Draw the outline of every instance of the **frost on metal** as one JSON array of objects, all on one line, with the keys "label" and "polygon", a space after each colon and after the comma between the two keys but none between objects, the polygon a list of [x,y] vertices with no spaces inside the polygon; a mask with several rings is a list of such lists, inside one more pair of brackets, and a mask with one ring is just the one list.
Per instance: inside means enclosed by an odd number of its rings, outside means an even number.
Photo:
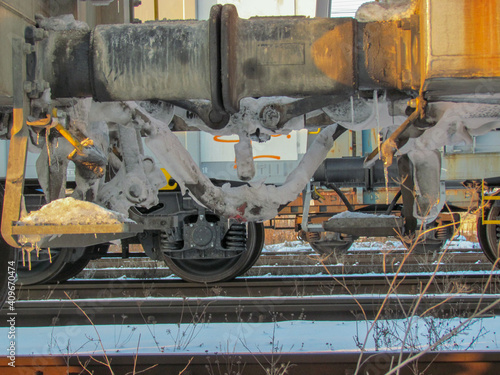
[{"label": "frost on metal", "polygon": [[183,191],[189,190],[190,194],[201,203],[221,216],[235,218],[241,221],[257,221],[270,219],[276,216],[279,206],[290,202],[300,193],[333,146],[333,135],[337,127],[335,124],[324,129],[316,139],[295,170],[291,172],[282,186],[267,185],[262,181],[238,187],[231,187],[229,183],[219,187],[214,185],[207,176],[203,174],[188,152],[181,144],[177,138],[167,127],[161,126],[152,127],[150,136],[146,139],[146,144],[178,183]]},{"label": "frost on metal", "polygon": [[356,13],[355,17],[358,21],[363,22],[388,21],[393,21],[409,17],[416,12],[417,1],[413,0],[383,0],[377,1],[368,2],[360,6]]},{"label": "frost on metal", "polygon": [[236,161],[238,178],[243,181],[250,181],[255,175],[255,166],[253,158],[253,152],[251,142],[251,140],[248,135],[241,135],[239,138],[239,142],[235,144],[234,148],[235,152]]},{"label": "frost on metal", "polygon": [[87,31],[91,30],[87,23],[82,21],[76,20],[72,14],[67,14],[54,17],[47,18],[41,15],[37,14],[35,18],[40,28],[47,30],[54,31],[79,30]]},{"label": "frost on metal", "polygon": [[354,212],[346,211],[339,214],[333,216],[328,220],[333,220],[350,218],[357,219],[365,219],[382,218],[386,219],[391,218],[396,218],[398,217],[394,215],[376,214],[371,214],[360,212]]},{"label": "frost on metal", "polygon": [[444,203],[440,196],[441,158],[440,149],[444,146],[472,144],[474,136],[483,135],[500,126],[500,105],[471,103],[459,103],[439,102],[429,104],[427,110],[429,123],[436,123],[418,137],[411,139],[398,151],[397,155],[408,154],[413,165],[416,191],[416,202],[414,210],[415,217],[429,222],[435,219],[439,213]]},{"label": "frost on metal", "polygon": [[[376,128],[380,129],[400,125],[405,121],[407,117],[404,113],[407,105],[405,101],[398,101],[390,102],[385,97],[373,99],[354,98],[351,100],[346,100],[337,104],[322,108],[322,109],[330,118],[334,122],[339,124],[348,129],[357,131]],[[392,114],[389,110],[390,106],[392,109]]]}]

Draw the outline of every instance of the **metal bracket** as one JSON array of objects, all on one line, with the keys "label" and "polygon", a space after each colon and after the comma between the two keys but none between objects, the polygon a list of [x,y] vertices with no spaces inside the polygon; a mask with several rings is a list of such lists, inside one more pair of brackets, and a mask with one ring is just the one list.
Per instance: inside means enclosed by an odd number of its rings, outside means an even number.
[{"label": "metal bracket", "polygon": [[303,195],[303,212],[302,225],[301,223],[302,229],[306,232],[308,232],[308,226],[309,214],[311,195],[311,184],[309,181],[306,186],[305,192]]},{"label": "metal bracket", "polygon": [[482,223],[483,225],[490,224],[500,224],[500,220],[486,220],[485,218],[484,211],[485,205],[488,203],[484,201],[493,201],[493,204],[498,204],[500,200],[500,195],[489,196],[485,196],[484,191],[484,179],[482,180],[481,189],[481,213]]}]

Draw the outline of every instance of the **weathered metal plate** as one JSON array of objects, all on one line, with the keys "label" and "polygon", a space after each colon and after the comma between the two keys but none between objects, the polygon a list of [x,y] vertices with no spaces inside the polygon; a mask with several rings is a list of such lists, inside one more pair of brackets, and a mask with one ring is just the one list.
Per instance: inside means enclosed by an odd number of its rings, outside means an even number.
[{"label": "weathered metal plate", "polygon": [[430,91],[431,96],[487,93],[500,92],[500,0],[428,0],[422,2],[422,13],[421,32],[424,37],[424,64],[425,78],[424,91]]}]

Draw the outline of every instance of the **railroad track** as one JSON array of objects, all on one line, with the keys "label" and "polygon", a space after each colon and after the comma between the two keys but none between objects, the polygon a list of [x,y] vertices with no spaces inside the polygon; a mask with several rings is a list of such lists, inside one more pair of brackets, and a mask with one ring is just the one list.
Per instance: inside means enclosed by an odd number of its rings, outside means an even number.
[{"label": "railroad track", "polygon": [[[290,353],[255,353],[225,353],[140,355],[136,359],[135,355],[111,355],[107,357],[115,374],[140,373],[147,374],[179,374],[183,371],[190,375],[227,373],[262,374],[270,374],[272,368],[278,369],[286,365],[288,375],[310,374],[320,375],[343,374],[354,374],[360,353],[329,352],[307,353],[302,352]],[[425,354],[415,363],[402,370],[401,375],[413,374],[412,370],[424,373],[445,375],[466,374],[497,375],[500,364],[500,358],[497,352],[485,351],[455,351],[451,352],[433,352]],[[16,358],[16,368],[8,367],[8,360],[4,357],[0,358],[0,371],[3,375],[34,374],[61,374],[74,375],[84,373],[91,373],[95,375],[108,375],[111,371],[104,364],[107,359],[101,356],[78,355],[80,356],[20,357]],[[359,374],[386,374],[399,359],[399,353],[383,352],[365,352]],[[403,361],[412,354],[404,352]]]},{"label": "railroad track", "polygon": [[[178,297],[200,298],[205,297],[257,297],[305,296],[320,295],[324,296],[348,294],[387,294],[393,275],[346,275],[341,277],[323,276],[279,277],[241,277],[231,281],[207,285],[184,282],[177,279],[171,279],[156,281],[141,281],[118,279],[112,280],[86,280],[70,281],[62,284],[44,285],[39,285],[17,288],[17,297],[19,301],[58,299],[74,298],[79,299],[113,298]],[[453,293],[459,291],[473,293],[481,293],[486,289],[486,293],[500,293],[500,281],[497,274],[490,279],[490,275],[482,273],[471,273],[460,275],[443,273],[439,273],[429,285],[428,293]],[[419,292],[429,279],[430,274],[423,274],[413,275],[409,274],[398,278],[398,282],[395,291],[400,294],[414,294]]]},{"label": "railroad track", "polygon": [[[320,256],[314,252],[300,251],[264,253],[253,267],[244,276],[283,275],[308,275],[325,274],[336,275],[391,272],[396,272],[404,258],[405,254],[403,250],[379,251],[362,251],[350,251],[344,254],[332,255],[328,257]],[[139,279],[159,279],[173,276],[172,272],[161,262],[154,261],[147,258],[115,259],[104,258],[91,262],[87,268],[77,277],[81,279],[103,279],[124,277]],[[451,250],[444,257],[439,266],[439,271],[489,271],[492,267],[484,254],[476,249]],[[404,261],[403,272],[433,272],[440,255],[434,252],[433,254],[412,254]]]},{"label": "railroad track", "polygon": [[[241,279],[235,282],[208,286],[178,282],[131,283],[121,280],[105,283],[78,282],[51,286],[39,286],[19,290],[16,306],[19,325],[26,326],[75,325],[90,323],[81,312],[80,308],[90,316],[94,324],[110,324],[124,322],[128,324],[161,323],[188,323],[195,319],[213,322],[259,322],[302,319],[317,320],[356,320],[361,317],[371,319],[377,314],[388,291],[388,280],[383,276],[358,278],[353,276],[335,280],[331,278],[273,279]],[[499,299],[497,278],[486,275],[470,275],[454,277],[445,274],[437,276],[420,303],[419,313],[439,304],[439,312],[453,316],[467,314],[478,306],[482,308]],[[389,296],[385,308],[392,318],[404,318],[418,299],[417,293],[426,283],[429,276],[408,276],[399,278],[397,291]],[[499,312],[496,307],[490,312],[494,314]],[[484,288],[488,281],[492,281],[488,288]],[[40,299],[45,292],[47,300]],[[488,294],[482,295],[483,289]]]}]

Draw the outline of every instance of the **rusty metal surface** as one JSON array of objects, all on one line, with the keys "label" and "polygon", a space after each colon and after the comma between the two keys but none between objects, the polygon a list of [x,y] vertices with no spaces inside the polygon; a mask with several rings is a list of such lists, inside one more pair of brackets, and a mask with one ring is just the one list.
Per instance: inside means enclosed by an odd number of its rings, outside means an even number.
[{"label": "rusty metal surface", "polygon": [[222,11],[222,82],[224,106],[231,112],[237,112],[239,108],[239,100],[244,97],[285,95],[290,96],[324,95],[331,94],[348,94],[352,92],[355,85],[354,58],[354,20],[346,18],[340,19],[309,19],[302,17],[274,17],[239,19],[235,6],[225,5]]},{"label": "rusty metal surface", "polygon": [[496,0],[426,0],[421,3],[421,31],[424,41],[422,66],[425,76],[424,89],[431,96],[467,94],[483,94],[500,91],[500,2]]},{"label": "rusty metal surface", "polygon": [[358,23],[358,39],[359,51],[358,60],[359,88],[368,89],[373,88],[396,88],[402,90],[417,90],[420,86],[420,75],[418,63],[419,59],[419,50],[418,15],[408,19],[390,22],[380,22]]},{"label": "rusty metal surface", "polygon": [[[11,361],[8,357],[3,356],[0,359],[0,372],[4,375],[73,375],[80,374],[84,371],[77,361],[75,364],[68,365],[66,357],[62,356],[16,356],[15,361]],[[15,366],[14,367],[8,364],[13,362]]]}]

